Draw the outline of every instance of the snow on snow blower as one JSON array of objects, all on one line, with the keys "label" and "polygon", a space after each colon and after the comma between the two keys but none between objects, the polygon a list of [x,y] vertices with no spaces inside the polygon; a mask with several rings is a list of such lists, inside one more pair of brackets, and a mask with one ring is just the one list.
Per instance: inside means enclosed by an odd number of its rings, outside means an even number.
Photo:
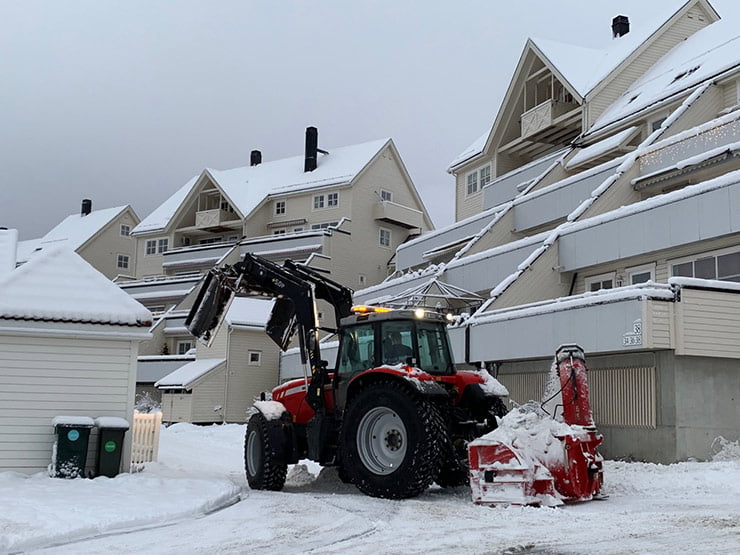
[{"label": "snow on snow blower", "polygon": [[[587,501],[599,495],[603,481],[602,458],[596,450],[603,438],[596,429],[591,415],[585,359],[582,348],[575,345],[565,345],[557,349],[548,393],[556,385],[554,393],[542,405],[531,403],[516,408],[503,417],[495,430],[469,443],[468,447],[470,484],[474,503],[481,504],[559,505],[564,502]],[[562,415],[548,414],[546,406],[562,407]]]}]

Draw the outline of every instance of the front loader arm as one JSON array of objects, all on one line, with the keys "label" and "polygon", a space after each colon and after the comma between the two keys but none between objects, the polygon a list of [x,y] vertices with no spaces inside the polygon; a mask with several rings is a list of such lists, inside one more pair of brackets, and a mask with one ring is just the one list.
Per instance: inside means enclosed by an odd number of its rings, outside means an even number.
[{"label": "front loader arm", "polygon": [[283,351],[287,348],[294,334],[298,331],[302,363],[310,365],[312,384],[307,392],[306,401],[316,412],[323,408],[323,387],[328,381],[328,371],[321,359],[319,343],[319,326],[316,299],[327,300],[334,308],[337,321],[351,312],[352,291],[309,268],[297,265],[288,259],[283,266],[247,252],[241,261],[233,265],[210,269],[203,282],[185,323],[189,331],[202,342],[209,343],[222,323],[234,296],[263,296],[277,299],[265,329],[267,334]]}]

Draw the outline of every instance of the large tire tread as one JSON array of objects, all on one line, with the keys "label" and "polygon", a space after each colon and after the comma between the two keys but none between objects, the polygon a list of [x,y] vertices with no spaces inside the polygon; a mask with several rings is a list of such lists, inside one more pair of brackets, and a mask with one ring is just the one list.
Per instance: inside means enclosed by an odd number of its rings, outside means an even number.
[{"label": "large tire tread", "polygon": [[[269,427],[279,425],[277,421],[269,421],[260,413],[258,412],[251,416],[247,426],[244,445],[245,471],[250,488],[258,490],[281,491],[284,485],[287,475],[287,466],[284,455],[278,451],[282,446],[273,445],[269,431]],[[258,442],[258,447],[261,452],[261,462],[252,474],[247,463],[250,434],[256,433],[255,438]]]},{"label": "large tire tread", "polygon": [[[444,422],[435,404],[403,384],[393,380],[382,380],[369,385],[352,399],[345,414],[340,441],[343,472],[358,489],[369,496],[393,499],[400,499],[418,496],[430,485],[439,473],[442,460],[442,449],[446,436]],[[408,433],[408,449],[403,461],[394,472],[384,475],[374,474],[364,466],[357,451],[356,435],[359,422],[367,412],[377,406],[386,406],[401,416]]]}]

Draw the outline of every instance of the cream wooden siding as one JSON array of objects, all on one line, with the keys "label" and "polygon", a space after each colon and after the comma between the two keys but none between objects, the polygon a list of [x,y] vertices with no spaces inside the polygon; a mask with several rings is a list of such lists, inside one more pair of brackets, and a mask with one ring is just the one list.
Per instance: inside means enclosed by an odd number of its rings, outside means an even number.
[{"label": "cream wooden siding", "polygon": [[[279,384],[279,349],[269,337],[261,330],[232,330],[229,339],[229,353],[227,365],[228,377],[227,387],[228,391],[225,418],[229,422],[245,422],[247,418],[247,411],[263,391],[270,391]],[[261,364],[257,366],[248,364],[248,351],[261,351]]]},{"label": "cream wooden siding", "polygon": [[[638,428],[655,428],[657,423],[657,398],[656,373],[654,367],[630,367],[626,368],[607,368],[588,371],[589,390],[592,412],[596,425]],[[549,377],[548,372],[502,373],[497,378],[509,391],[511,400],[517,404],[523,404],[529,401],[541,402]]]},{"label": "cream wooden siding", "polygon": [[[522,238],[522,236],[512,232],[514,225],[514,210],[509,210],[505,212],[488,232],[477,240],[465,254],[465,256],[470,256],[508,243]],[[481,224],[482,229],[487,224]]]},{"label": "cream wooden siding", "polygon": [[163,414],[163,421],[168,423],[175,422],[191,422],[192,416],[192,393],[163,392],[161,405]]},{"label": "cream wooden siding", "polygon": [[736,358],[740,358],[740,294],[682,288],[681,299],[676,308],[676,354],[698,356]]},{"label": "cream wooden siding", "polygon": [[475,215],[482,211],[483,207],[483,195],[482,191],[469,196],[467,194],[467,175],[470,171],[459,169],[456,179],[455,221],[459,221]]},{"label": "cream wooden siding", "polygon": [[[137,240],[130,236],[121,236],[120,231],[120,225],[128,225],[131,230],[137,225],[139,221],[130,209],[126,209],[101,230],[83,247],[77,250],[79,255],[107,277],[112,279],[119,275],[135,276],[137,260]],[[129,256],[129,269],[118,269],[117,264],[119,254]]]},{"label": "cream wooden siding", "polygon": [[[56,438],[51,423],[54,416],[69,415],[94,417],[103,416],[123,417],[131,423],[135,382],[137,345],[131,341],[53,337],[31,337],[0,335],[0,471],[14,471],[27,473],[44,472],[51,460],[52,446]],[[97,435],[93,433],[88,452],[88,468],[93,469]],[[124,468],[127,468],[130,451],[130,442],[127,435],[124,447]]]},{"label": "cream wooden siding", "polygon": [[737,78],[725,84],[721,87],[722,91],[722,107],[725,108],[733,107],[740,102],[740,98],[738,96],[738,90],[740,86],[739,84],[740,78]]},{"label": "cream wooden siding", "polygon": [[226,366],[208,373],[194,383],[192,389],[190,411],[191,409],[191,422],[196,423],[201,423],[220,422],[224,421],[226,393]]},{"label": "cream wooden siding", "polygon": [[[587,118],[587,128],[591,127],[601,114],[627,90],[631,84],[641,76],[673,47],[711,22],[701,8],[695,7],[682,17],[655,39],[653,43],[630,62],[611,80],[599,86],[588,101]],[[698,17],[701,13],[703,21]]]},{"label": "cream wooden siding", "polygon": [[[663,140],[716,118],[721,110],[723,101],[721,88],[716,86],[711,86],[672,124],[659,139]],[[669,112],[672,111],[669,107]]]},{"label": "cream wooden siding", "polygon": [[147,276],[163,275],[163,256],[160,254],[146,255],[146,242],[147,240],[168,238],[170,247],[173,240],[171,235],[162,233],[162,234],[147,236],[140,236],[136,238],[137,244],[137,249],[136,278],[143,278]]},{"label": "cream wooden siding", "polygon": [[[531,302],[557,298],[567,295],[570,284],[566,274],[561,276],[554,268],[558,266],[557,243],[545,251],[542,255],[511,284],[491,306],[491,310],[515,306]],[[492,288],[498,284],[492,284]]]},{"label": "cream wooden siding", "polygon": [[207,346],[195,340],[196,347],[197,359],[214,358],[227,358],[228,350],[228,344],[229,326],[225,320],[216,334],[210,346]]},{"label": "cream wooden siding", "polygon": [[660,301],[646,300],[643,305],[643,316],[642,320],[644,341],[648,345],[654,349],[670,349],[674,347],[673,334],[673,322],[675,303]]}]

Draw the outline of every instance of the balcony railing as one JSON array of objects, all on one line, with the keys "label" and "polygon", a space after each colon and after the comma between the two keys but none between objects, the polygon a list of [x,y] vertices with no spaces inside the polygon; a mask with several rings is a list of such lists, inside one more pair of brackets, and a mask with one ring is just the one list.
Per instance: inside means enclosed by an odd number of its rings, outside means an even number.
[{"label": "balcony railing", "polygon": [[380,201],[373,206],[373,218],[379,220],[389,222],[409,229],[422,227],[422,212],[418,210],[390,201]]},{"label": "balcony railing", "polygon": [[210,209],[196,212],[195,225],[196,228],[208,230],[209,229],[218,229],[230,224],[240,221],[234,216],[235,215],[220,209]]},{"label": "balcony railing", "polygon": [[550,99],[521,114],[521,137],[526,138],[536,134],[553,126],[556,119],[574,109],[578,107],[576,104],[561,102]]}]

